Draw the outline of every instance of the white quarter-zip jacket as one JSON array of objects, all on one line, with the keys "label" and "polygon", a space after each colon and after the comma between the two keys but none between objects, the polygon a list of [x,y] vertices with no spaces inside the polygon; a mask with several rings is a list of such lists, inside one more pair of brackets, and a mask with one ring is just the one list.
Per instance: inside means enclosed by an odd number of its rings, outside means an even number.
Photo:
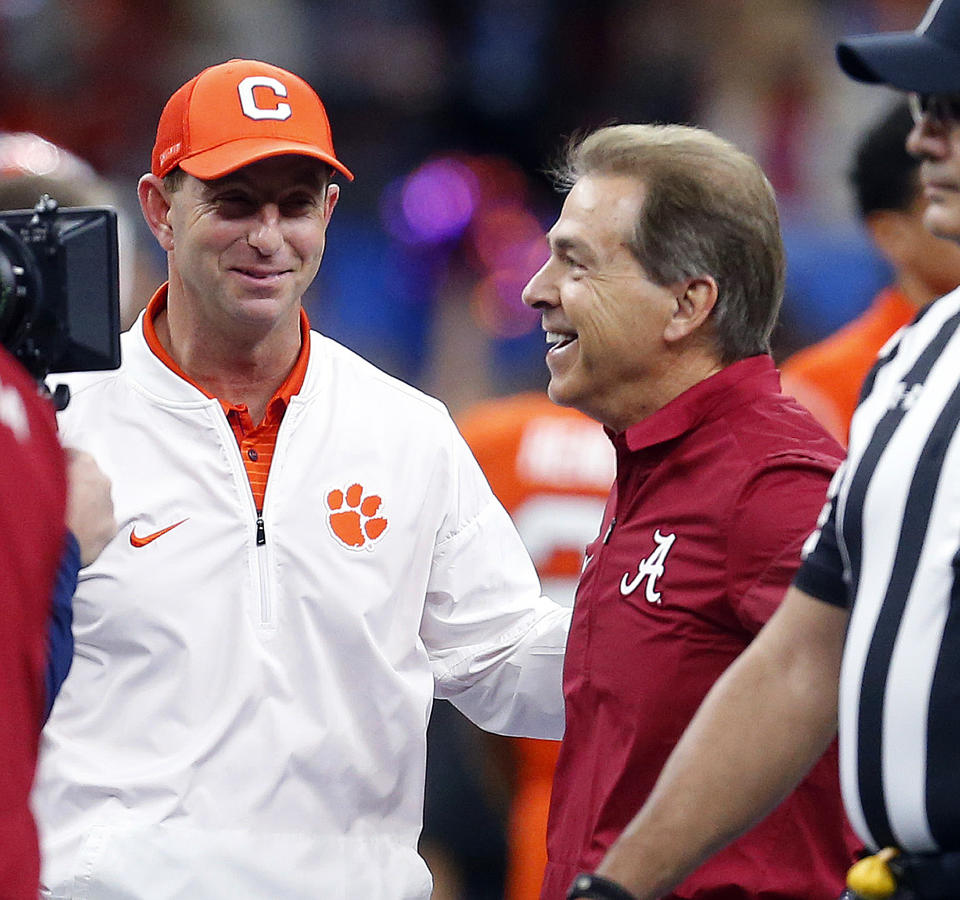
[{"label": "white quarter-zip jacket", "polygon": [[71,376],[72,401],[60,418],[64,443],[91,451],[111,480],[119,533],[95,564],[84,570],[74,602],[75,659],[45,731],[33,800],[42,838],[44,890],[55,898],[291,898],[427,900],[430,875],[416,849],[422,818],[426,727],[433,697],[449,698],[478,725],[499,733],[558,738],[563,733],[562,657],[570,613],[540,595],[536,573],[507,514],[500,506],[442,404],[376,369],[353,353],[314,331],[303,389],[290,400],[279,433],[259,520],[238,444],[220,405],[171,371],[146,345],[141,320],[123,339],[123,364],[118,371]]}]

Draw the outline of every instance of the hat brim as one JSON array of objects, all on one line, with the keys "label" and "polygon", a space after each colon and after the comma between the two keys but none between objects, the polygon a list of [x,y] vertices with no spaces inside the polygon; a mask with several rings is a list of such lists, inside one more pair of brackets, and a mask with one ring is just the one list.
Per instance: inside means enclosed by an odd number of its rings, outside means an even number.
[{"label": "hat brim", "polygon": [[220,178],[257,161],[283,155],[297,155],[311,157],[327,163],[352,181],[354,177],[351,171],[334,157],[311,145],[292,141],[258,138],[243,138],[209,149],[181,159],[178,164],[187,173],[204,181]]},{"label": "hat brim", "polygon": [[855,80],[876,84],[885,84],[900,90],[922,93],[947,93],[960,91],[960,54],[934,41],[927,35],[914,32],[895,32],[854,37],[841,41],[836,48],[837,61],[845,73]]}]

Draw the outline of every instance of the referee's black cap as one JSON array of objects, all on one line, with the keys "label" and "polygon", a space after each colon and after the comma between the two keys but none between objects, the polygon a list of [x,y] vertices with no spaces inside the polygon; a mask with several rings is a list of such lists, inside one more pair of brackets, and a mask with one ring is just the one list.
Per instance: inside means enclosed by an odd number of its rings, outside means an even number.
[{"label": "referee's black cap", "polygon": [[845,39],[836,46],[837,59],[842,69],[853,79],[867,83],[884,84],[900,90],[929,94],[960,93],[960,0],[933,0],[920,23],[914,30],[856,36]]}]

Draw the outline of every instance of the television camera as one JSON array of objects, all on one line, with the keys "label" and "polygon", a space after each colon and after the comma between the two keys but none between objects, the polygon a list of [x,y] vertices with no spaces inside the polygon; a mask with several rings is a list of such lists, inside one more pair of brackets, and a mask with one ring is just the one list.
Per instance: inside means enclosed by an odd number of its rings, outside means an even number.
[{"label": "television camera", "polygon": [[[56,201],[44,193],[33,210],[20,210],[0,213],[0,345],[7,349],[42,386],[49,373],[114,369],[120,365],[119,260],[116,212],[108,207],[59,208]],[[58,411],[69,402],[69,390],[61,384],[51,393]]]}]

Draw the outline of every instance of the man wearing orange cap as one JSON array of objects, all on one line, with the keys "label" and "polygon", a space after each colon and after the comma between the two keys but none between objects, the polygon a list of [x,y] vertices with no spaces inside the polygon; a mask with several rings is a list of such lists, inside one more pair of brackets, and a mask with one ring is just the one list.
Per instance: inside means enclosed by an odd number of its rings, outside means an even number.
[{"label": "man wearing orange cap", "polygon": [[49,897],[429,898],[431,876],[416,850],[422,815],[426,723],[434,696],[448,698],[482,727],[503,733],[556,738],[563,732],[561,662],[570,613],[541,596],[535,571],[512,524],[441,404],[386,375],[309,327],[300,299],[318,270],[339,190],[333,174],[354,177],[335,155],[324,106],[309,85],[289,72],[260,62],[234,60],[204,70],[172,95],[160,119],[151,170],[138,185],[144,218],[167,255],[169,277],[124,339],[120,370],[70,379],[74,397],[60,424],[70,443],[93,452],[112,481],[119,535],[81,576],[75,602],[76,659],[47,727],[34,798],[44,854],[43,885]]}]

